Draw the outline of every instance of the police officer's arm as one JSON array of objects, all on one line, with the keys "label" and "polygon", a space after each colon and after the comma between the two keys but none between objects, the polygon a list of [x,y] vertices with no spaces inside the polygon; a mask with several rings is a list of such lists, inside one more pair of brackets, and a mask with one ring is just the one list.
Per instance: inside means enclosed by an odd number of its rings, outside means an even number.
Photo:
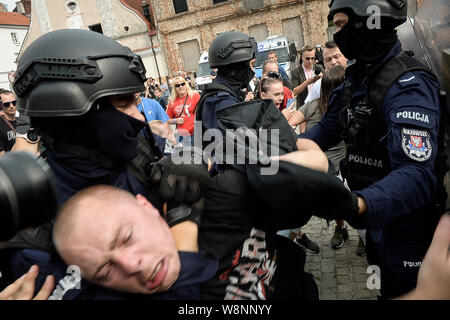
[{"label": "police officer's arm", "polygon": [[431,204],[435,191],[437,178],[435,171],[435,164],[437,153],[437,146],[439,118],[438,83],[422,72],[406,73],[400,80],[393,85],[386,95],[382,112],[387,128],[386,142],[392,171],[383,179],[362,190],[354,191],[358,196],[364,198],[367,205],[368,223],[374,227],[389,224],[392,219],[408,214],[425,206]]},{"label": "police officer's arm", "polygon": [[247,168],[247,177],[250,184],[258,196],[262,204],[258,214],[262,224],[275,230],[279,230],[297,227],[306,223],[312,214],[329,219],[339,218],[352,221],[358,218],[358,209],[356,195],[347,190],[341,181],[334,176],[308,168],[291,161],[278,161],[277,174],[267,175],[262,175],[258,166],[250,164]]}]

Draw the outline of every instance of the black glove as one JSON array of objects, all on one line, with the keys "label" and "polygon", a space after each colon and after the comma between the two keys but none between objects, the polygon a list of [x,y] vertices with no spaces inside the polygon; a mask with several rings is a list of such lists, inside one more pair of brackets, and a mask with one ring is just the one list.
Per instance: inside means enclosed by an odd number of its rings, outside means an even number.
[{"label": "black glove", "polygon": [[175,150],[176,154],[172,154],[170,158],[164,158],[159,161],[153,166],[151,174],[152,180],[159,188],[159,194],[164,200],[175,205],[182,203],[186,204],[193,203],[199,200],[207,189],[210,179],[210,175],[208,171],[207,164],[204,162],[202,153],[195,148],[190,148]]},{"label": "black glove", "polygon": [[366,228],[367,217],[367,213],[359,214],[358,197],[355,193],[348,191],[347,194],[343,194],[337,201],[339,201],[339,205],[324,212],[317,212],[313,214],[319,217],[327,219],[332,220],[338,219],[347,221],[351,226],[358,229],[362,229]]},{"label": "black glove", "polygon": [[169,227],[173,227],[175,225],[188,220],[195,222],[199,226],[200,226],[203,210],[204,198],[201,198],[198,202],[193,203],[188,206],[184,204],[179,205],[172,208],[170,202],[168,205],[168,211],[165,216],[165,219],[169,226]]}]

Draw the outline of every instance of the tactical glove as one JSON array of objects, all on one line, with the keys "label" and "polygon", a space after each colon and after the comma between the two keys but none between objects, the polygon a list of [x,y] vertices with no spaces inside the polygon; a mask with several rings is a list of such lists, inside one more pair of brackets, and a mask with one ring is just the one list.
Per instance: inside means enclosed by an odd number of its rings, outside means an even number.
[{"label": "tactical glove", "polygon": [[207,189],[210,179],[210,175],[206,164],[203,158],[203,154],[195,148],[188,147],[174,151],[170,158],[165,157],[159,161],[153,166],[151,174],[152,180],[159,188],[159,195],[166,201],[175,204],[183,203],[187,204],[195,202],[199,200]]}]

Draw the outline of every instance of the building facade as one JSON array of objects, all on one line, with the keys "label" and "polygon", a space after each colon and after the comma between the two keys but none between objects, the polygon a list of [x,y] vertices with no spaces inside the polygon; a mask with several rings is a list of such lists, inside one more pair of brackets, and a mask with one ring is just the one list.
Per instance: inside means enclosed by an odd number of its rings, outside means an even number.
[{"label": "building facade", "polygon": [[30,19],[21,13],[15,12],[0,11],[0,37],[2,45],[2,49],[0,51],[0,87],[4,89],[11,90],[11,81],[13,81],[13,75],[17,69],[16,61],[25,38],[30,24]]},{"label": "building facade", "polygon": [[62,29],[82,29],[100,32],[126,46],[141,56],[147,70],[147,76],[158,77],[167,75],[167,69],[164,56],[158,43],[156,31],[137,9],[130,5],[129,1],[136,6],[136,1],[128,0],[33,0],[31,4],[31,22],[29,31],[26,37],[22,52],[37,38],[50,31]]},{"label": "building facade", "polygon": [[208,51],[211,41],[220,33],[231,30],[241,31],[254,37],[258,42],[270,36],[277,35],[284,36],[295,43],[298,50],[307,44],[312,45],[323,44],[330,38],[327,34],[328,24],[327,16],[329,0],[153,0],[152,3],[160,38],[160,42],[164,49],[169,73],[174,74],[179,70],[190,72],[196,72],[201,52]]}]

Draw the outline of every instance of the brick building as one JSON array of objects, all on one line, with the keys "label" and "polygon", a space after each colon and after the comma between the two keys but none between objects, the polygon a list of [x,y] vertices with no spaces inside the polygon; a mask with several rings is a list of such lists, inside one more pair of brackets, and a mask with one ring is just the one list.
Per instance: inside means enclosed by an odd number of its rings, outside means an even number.
[{"label": "brick building", "polygon": [[171,0],[153,0],[152,3],[161,44],[163,46],[169,73],[174,74],[178,69],[193,72],[197,71],[198,60],[202,51],[208,51],[209,46],[214,37],[222,32],[233,30],[244,32],[254,37],[258,41],[273,35],[284,35],[291,41],[295,42],[298,50],[305,44],[324,44],[328,39],[327,31],[328,25],[327,17],[329,0]]},{"label": "brick building", "polygon": [[165,64],[165,59],[157,40],[157,31],[143,15],[142,6],[142,0],[44,0],[38,0],[28,1],[22,0],[23,11],[31,10],[31,25],[27,34],[20,55],[35,39],[48,32],[60,29],[79,29],[90,30],[101,33],[128,47],[142,57],[147,70],[147,76],[158,77],[167,75],[167,68]]}]

